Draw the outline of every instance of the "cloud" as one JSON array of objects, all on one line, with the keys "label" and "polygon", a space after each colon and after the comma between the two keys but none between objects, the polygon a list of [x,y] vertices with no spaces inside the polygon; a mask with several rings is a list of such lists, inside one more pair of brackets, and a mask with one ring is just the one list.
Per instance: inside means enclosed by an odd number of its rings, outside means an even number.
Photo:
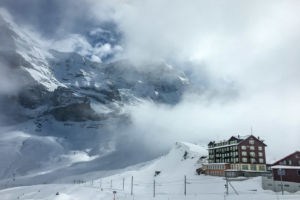
[{"label": "cloud", "polygon": [[96,35],[97,36],[101,34],[101,33],[108,32],[109,34],[109,31],[104,30],[100,28],[97,28],[95,29],[89,33],[91,36],[95,36]]},{"label": "cloud", "polygon": [[266,151],[267,161],[281,158],[296,150],[300,141],[299,132],[299,124],[300,114],[297,112],[300,108],[298,103],[300,99],[300,95],[296,95],[293,100],[286,102],[281,99],[274,99],[273,95],[263,93],[259,93],[254,97],[248,99],[244,98],[232,103],[222,104],[219,102],[209,101],[201,96],[196,98],[186,97],[186,99],[176,106],[160,105],[148,103],[135,107],[131,108],[132,123],[129,132],[152,153],[155,154],[166,151],[177,141],[186,141],[203,145],[207,145],[210,141],[227,140],[233,135],[251,135],[251,127],[253,127],[253,135],[258,136],[263,139],[267,145]]},{"label": "cloud", "polygon": [[101,63],[101,59],[97,56],[96,55],[92,55],[91,59],[93,62],[97,62]]}]

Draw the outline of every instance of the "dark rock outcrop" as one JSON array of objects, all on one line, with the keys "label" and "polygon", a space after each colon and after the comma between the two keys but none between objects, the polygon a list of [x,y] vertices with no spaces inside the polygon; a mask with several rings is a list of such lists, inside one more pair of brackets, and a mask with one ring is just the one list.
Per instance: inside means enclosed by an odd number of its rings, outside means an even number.
[{"label": "dark rock outcrop", "polygon": [[57,121],[77,121],[77,122],[89,120],[96,121],[107,119],[107,116],[101,115],[95,112],[91,107],[89,102],[85,102],[83,103],[78,103],[72,104],[62,107],[55,108],[50,111],[50,112],[54,117]]}]

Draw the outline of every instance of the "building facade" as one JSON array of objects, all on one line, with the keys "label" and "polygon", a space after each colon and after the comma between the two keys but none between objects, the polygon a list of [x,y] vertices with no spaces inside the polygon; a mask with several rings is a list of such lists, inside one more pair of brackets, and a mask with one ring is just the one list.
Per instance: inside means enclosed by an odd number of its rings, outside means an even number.
[{"label": "building facade", "polygon": [[[279,192],[283,189],[285,191],[291,192],[295,192],[300,191],[300,152],[298,151],[297,151],[283,158],[272,164],[272,175],[267,177],[262,177],[262,185],[263,189],[268,190],[272,190],[278,192]],[[280,170],[284,171],[284,175],[280,176],[279,170]],[[281,186],[281,176],[282,178],[282,189]]]},{"label": "building facade", "polygon": [[230,164],[226,163],[210,163],[212,164],[207,164],[205,165],[206,169],[205,171],[205,175],[220,176],[225,176],[226,174],[226,170],[230,169]]},{"label": "building facade", "polygon": [[234,172],[249,171],[262,172],[266,172],[266,162],[265,147],[267,146],[264,141],[259,139],[252,135],[246,136],[232,136],[229,140],[225,141],[217,142],[217,143],[213,141],[208,144],[209,158],[209,164],[225,163],[230,165],[230,172],[231,176],[239,175],[242,173],[232,173]]}]

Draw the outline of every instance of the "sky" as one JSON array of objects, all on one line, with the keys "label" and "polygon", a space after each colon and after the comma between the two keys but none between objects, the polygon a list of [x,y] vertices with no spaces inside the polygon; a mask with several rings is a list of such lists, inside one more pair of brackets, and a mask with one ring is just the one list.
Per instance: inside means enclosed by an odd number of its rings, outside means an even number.
[{"label": "sky", "polygon": [[266,140],[268,158],[282,157],[299,149],[300,137],[300,92],[300,66],[300,2],[296,0],[280,1],[215,1],[193,0],[187,1],[173,0],[81,0],[17,1],[1,0],[0,6],[11,14],[15,22],[46,46],[62,51],[75,51],[97,62],[109,62],[124,58],[140,61],[151,58],[158,57],[183,70],[195,85],[208,87],[212,90],[225,91],[229,88],[238,91],[239,97],[225,103],[221,94],[211,99],[207,93],[200,97],[191,95],[185,96],[183,101],[175,106],[144,104],[132,109],[133,129],[141,140],[152,141],[149,145],[168,146],[178,140],[195,141],[205,143],[211,140],[227,139],[232,135],[245,135],[250,133],[250,127],[253,126],[253,134]]}]

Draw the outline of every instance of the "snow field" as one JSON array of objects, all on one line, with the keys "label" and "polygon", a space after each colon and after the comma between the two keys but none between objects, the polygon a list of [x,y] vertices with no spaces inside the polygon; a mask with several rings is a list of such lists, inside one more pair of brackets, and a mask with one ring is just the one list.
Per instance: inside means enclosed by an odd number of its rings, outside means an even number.
[{"label": "snow field", "polygon": [[[54,184],[45,184],[37,185],[32,181],[34,177],[24,176],[22,182],[33,186],[23,186],[0,190],[0,200],[7,200],[19,199],[34,200],[86,200],[113,199],[112,191],[117,191],[116,199],[139,199],[148,200],[152,199],[163,200],[179,200],[183,199],[190,200],[202,199],[215,200],[219,199],[234,200],[238,200],[242,199],[249,200],[254,198],[260,200],[300,199],[300,193],[291,194],[287,193],[283,196],[274,192],[262,190],[260,177],[253,178],[248,180],[231,182],[233,186],[240,195],[236,195],[233,189],[229,186],[229,196],[225,195],[226,190],[225,187],[226,182],[223,177],[218,177],[201,175],[197,175],[195,170],[201,166],[201,162],[207,162],[199,159],[206,154],[206,149],[203,147],[184,142],[177,142],[170,151],[169,153],[153,161],[147,163],[143,163],[123,169],[103,171],[97,171],[70,176],[53,181]],[[186,176],[186,195],[184,195],[184,180]],[[131,184],[133,176],[133,195],[131,195]],[[154,181],[155,179],[155,197],[153,197]],[[154,177],[155,171],[159,171],[161,173]],[[48,176],[54,176],[50,172]],[[123,178],[124,180],[124,191],[123,188]],[[45,174],[44,179],[48,175]],[[59,195],[55,195],[58,191]]]}]

